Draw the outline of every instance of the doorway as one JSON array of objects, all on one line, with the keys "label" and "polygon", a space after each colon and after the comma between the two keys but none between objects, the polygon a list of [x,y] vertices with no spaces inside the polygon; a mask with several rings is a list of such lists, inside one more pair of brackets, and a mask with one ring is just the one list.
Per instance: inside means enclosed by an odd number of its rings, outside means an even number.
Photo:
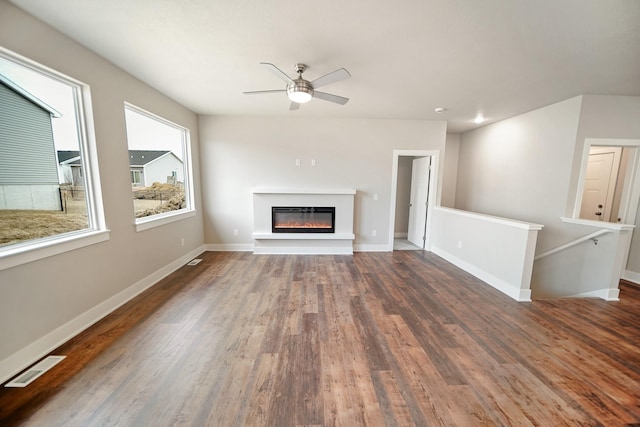
[{"label": "doorway", "polygon": [[612,222],[620,222],[621,218],[618,214],[620,198],[624,185],[624,174],[629,155],[622,156],[624,150],[631,150],[620,146],[603,147],[591,146],[585,175],[580,214],[580,218],[597,221]]},{"label": "doorway", "polygon": [[[586,138],[585,141],[576,197],[574,207],[573,218],[585,219],[605,222],[635,225],[628,247],[624,248],[623,259],[624,270],[622,274],[624,278],[640,284],[640,241],[637,228],[640,224],[638,213],[640,197],[640,140],[622,139]],[[593,185],[594,177],[603,181],[602,185]],[[594,199],[599,194],[599,199]]]},{"label": "doorway", "polygon": [[640,145],[638,140],[621,140],[587,139],[585,143],[585,149],[580,176],[579,186],[574,213],[574,218],[578,218],[605,222],[634,224],[640,195]]},{"label": "doorway", "polygon": [[389,250],[429,250],[430,209],[435,205],[435,193],[437,177],[437,152],[424,150],[395,150],[393,162],[390,222]]}]

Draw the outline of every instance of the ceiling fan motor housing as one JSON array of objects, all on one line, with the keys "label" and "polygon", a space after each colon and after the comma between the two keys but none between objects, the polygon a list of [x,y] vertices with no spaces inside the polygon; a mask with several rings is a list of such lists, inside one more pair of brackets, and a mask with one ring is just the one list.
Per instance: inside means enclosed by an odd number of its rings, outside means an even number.
[{"label": "ceiling fan motor housing", "polygon": [[310,82],[301,78],[293,80],[287,85],[287,93],[290,99],[295,102],[301,103],[308,102],[313,96],[314,92],[313,87]]}]

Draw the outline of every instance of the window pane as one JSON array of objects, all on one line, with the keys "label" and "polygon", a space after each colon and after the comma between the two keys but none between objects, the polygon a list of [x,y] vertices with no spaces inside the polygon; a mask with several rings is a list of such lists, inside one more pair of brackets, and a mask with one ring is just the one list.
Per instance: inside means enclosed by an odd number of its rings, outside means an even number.
[{"label": "window pane", "polygon": [[134,211],[136,218],[144,218],[185,209],[191,209],[189,197],[188,152],[187,148],[188,140],[188,130],[182,127],[130,105],[125,105],[125,111]]},{"label": "window pane", "polygon": [[2,53],[0,57],[0,248],[91,228],[92,220],[87,204],[85,175],[81,135],[78,124],[83,122],[81,107],[81,87],[69,80]]}]

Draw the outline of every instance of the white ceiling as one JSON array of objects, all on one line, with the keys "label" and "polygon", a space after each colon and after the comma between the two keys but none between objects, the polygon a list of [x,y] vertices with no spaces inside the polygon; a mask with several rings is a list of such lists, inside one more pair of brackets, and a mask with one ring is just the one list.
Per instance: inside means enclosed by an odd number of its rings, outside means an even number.
[{"label": "white ceiling", "polygon": [[[462,132],[478,126],[471,121],[479,112],[492,122],[582,94],[640,95],[640,0],[370,0],[366,1],[332,0],[314,1],[260,0],[10,0],[17,5],[199,114],[238,115],[448,120],[448,132]],[[344,107],[317,99],[292,112],[285,94],[246,96],[243,91],[283,88],[284,82],[258,64],[270,61],[293,77],[296,62],[309,65],[304,77],[311,80],[344,66],[353,77],[325,87],[321,90],[350,98]],[[448,111],[438,115],[433,110],[444,106]]]}]

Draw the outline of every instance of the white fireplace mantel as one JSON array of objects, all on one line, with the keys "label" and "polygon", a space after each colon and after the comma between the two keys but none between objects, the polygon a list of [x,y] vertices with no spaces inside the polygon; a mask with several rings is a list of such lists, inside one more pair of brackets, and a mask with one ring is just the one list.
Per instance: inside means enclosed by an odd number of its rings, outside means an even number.
[{"label": "white fireplace mantel", "polygon": [[347,194],[356,195],[356,189],[333,189],[311,188],[255,188],[251,190],[255,194],[319,194],[330,195]]},{"label": "white fireplace mantel", "polygon": [[[254,229],[252,236],[254,240],[254,253],[259,254],[353,254],[353,242],[355,238],[353,227],[355,189],[297,188],[252,188],[253,198]],[[336,208],[335,221],[335,233],[272,233],[271,226],[272,222],[271,215],[273,206],[332,206]]]}]

